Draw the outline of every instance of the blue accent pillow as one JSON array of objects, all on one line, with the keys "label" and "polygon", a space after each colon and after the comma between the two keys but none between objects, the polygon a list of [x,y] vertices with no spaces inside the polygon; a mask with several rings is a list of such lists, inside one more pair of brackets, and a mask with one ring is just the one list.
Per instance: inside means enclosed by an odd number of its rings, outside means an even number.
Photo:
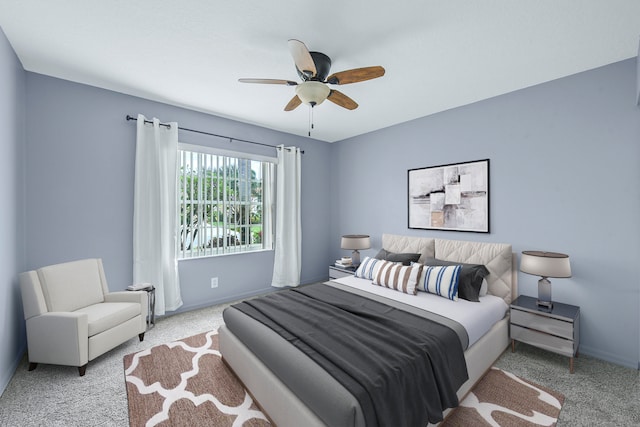
[{"label": "blue accent pillow", "polygon": [[418,284],[418,289],[444,297],[454,301],[458,301],[458,286],[460,274],[462,268],[459,264],[452,266],[424,266],[422,274]]},{"label": "blue accent pillow", "polygon": [[427,258],[425,262],[424,261],[425,266],[447,266],[458,265],[462,266],[459,279],[458,294],[459,298],[474,302],[479,302],[479,296],[483,280],[490,273],[484,265],[472,264],[442,260],[434,258]]}]

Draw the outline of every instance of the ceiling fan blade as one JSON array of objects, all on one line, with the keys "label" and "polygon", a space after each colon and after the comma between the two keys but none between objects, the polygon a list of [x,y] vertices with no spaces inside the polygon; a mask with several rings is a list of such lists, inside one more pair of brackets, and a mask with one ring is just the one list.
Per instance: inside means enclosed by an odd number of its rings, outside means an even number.
[{"label": "ceiling fan blade", "polygon": [[339,85],[360,82],[380,77],[385,74],[385,69],[381,65],[348,70],[335,73],[330,76],[326,79],[326,83]]},{"label": "ceiling fan blade", "polygon": [[298,70],[303,74],[309,78],[316,76],[317,72],[315,64],[309,51],[304,43],[295,39],[290,39],[288,42],[289,49]]},{"label": "ceiling fan blade", "polygon": [[297,85],[297,82],[288,80],[278,79],[266,79],[246,78],[241,78],[237,80],[243,83],[247,83],[270,84],[275,84],[293,86]]},{"label": "ceiling fan blade", "polygon": [[285,105],[284,111],[291,111],[298,107],[302,102],[298,96],[296,94],[289,102],[286,106]]},{"label": "ceiling fan blade", "polygon": [[327,99],[335,104],[347,109],[352,110],[356,109],[359,106],[356,102],[341,92],[335,90],[331,90],[329,95],[328,95]]}]

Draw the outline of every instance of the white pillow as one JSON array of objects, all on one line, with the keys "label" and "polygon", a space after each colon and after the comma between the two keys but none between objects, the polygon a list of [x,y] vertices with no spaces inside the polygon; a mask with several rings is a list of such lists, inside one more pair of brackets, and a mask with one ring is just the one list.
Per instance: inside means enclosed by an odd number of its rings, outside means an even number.
[{"label": "white pillow", "polygon": [[388,261],[379,261],[380,265],[373,279],[373,284],[382,286],[412,295],[417,295],[417,284],[424,266],[418,263],[414,263],[409,266],[405,266],[399,263]]},{"label": "white pillow", "polygon": [[483,278],[481,286],[479,293],[479,296],[486,296],[488,292],[488,284],[486,278]]},{"label": "white pillow", "polygon": [[454,301],[458,301],[458,285],[461,265],[452,265],[450,266],[425,266],[418,283],[418,289],[444,297]]}]

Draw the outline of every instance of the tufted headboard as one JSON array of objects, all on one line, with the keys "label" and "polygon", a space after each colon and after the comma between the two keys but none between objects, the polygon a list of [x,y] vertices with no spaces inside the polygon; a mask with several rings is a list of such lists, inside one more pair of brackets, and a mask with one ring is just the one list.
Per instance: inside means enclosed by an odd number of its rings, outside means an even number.
[{"label": "tufted headboard", "polygon": [[451,240],[388,234],[382,234],[382,248],[388,251],[396,253],[421,253],[419,261],[423,263],[425,259],[430,257],[448,261],[468,263],[485,265],[490,273],[487,277],[488,293],[502,298],[509,304],[513,297],[517,295],[517,273],[514,268],[512,245],[502,243],[491,243]]}]

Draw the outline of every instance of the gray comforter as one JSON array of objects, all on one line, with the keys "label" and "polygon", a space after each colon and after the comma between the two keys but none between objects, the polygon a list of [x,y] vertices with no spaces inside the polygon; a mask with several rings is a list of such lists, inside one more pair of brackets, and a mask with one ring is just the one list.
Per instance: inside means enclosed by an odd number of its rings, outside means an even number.
[{"label": "gray comforter", "polygon": [[462,345],[458,336],[451,328],[382,303],[328,286],[319,284],[278,292],[264,297],[234,305],[234,308],[268,326],[320,365],[349,391],[359,401],[367,426],[420,426],[441,421],[444,409],[458,405],[456,390],[468,379]]}]

